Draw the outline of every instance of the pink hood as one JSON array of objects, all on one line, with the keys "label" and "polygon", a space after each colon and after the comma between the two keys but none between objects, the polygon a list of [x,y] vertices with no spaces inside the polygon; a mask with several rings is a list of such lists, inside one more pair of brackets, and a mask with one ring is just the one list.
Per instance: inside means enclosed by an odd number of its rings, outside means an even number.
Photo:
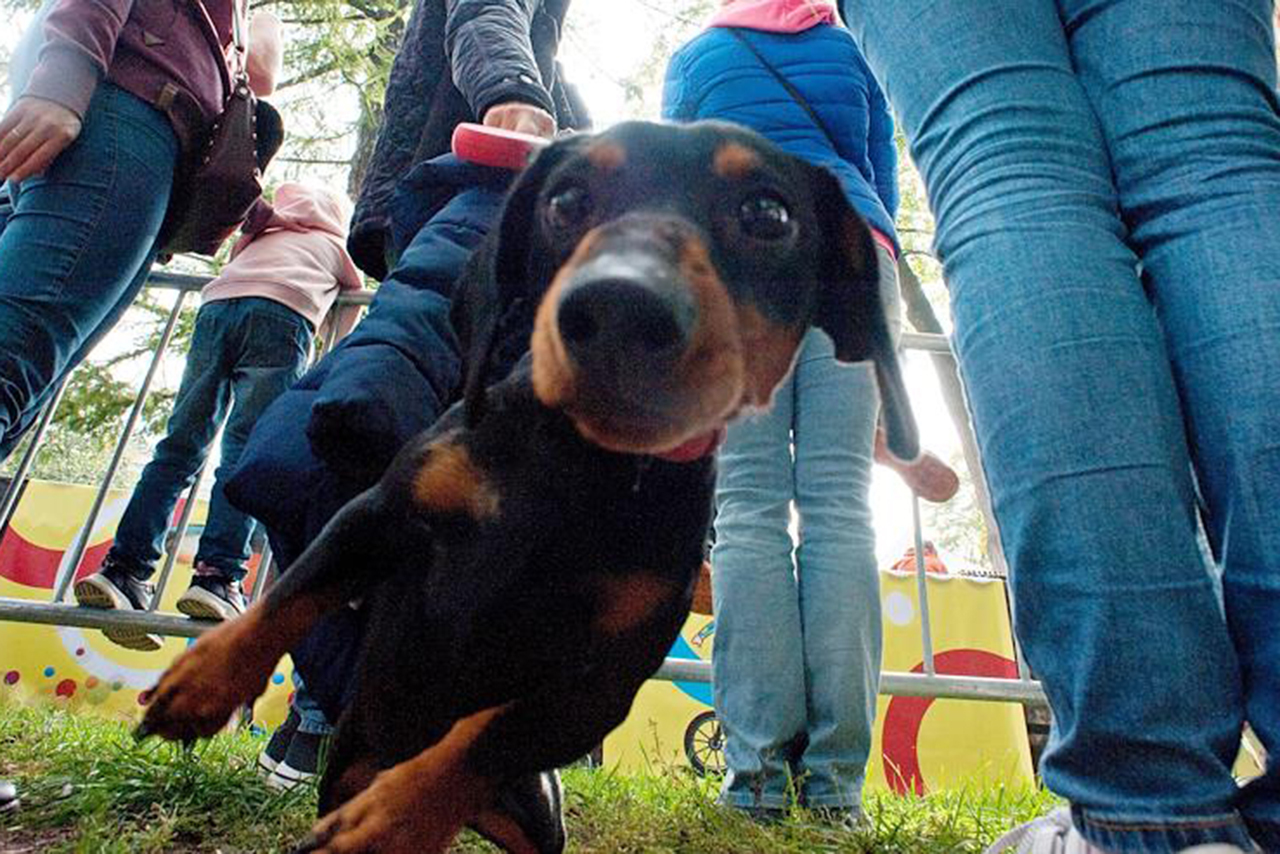
[{"label": "pink hood", "polygon": [[290,227],[296,229],[315,229],[327,232],[341,239],[345,239],[347,235],[349,216],[346,206],[337,194],[326,188],[285,181],[276,188],[273,205],[277,217],[288,222]]},{"label": "pink hood", "polygon": [[708,26],[715,27],[740,27],[770,32],[789,33],[801,32],[820,24],[835,24],[838,20],[834,6],[820,0],[723,0],[721,7],[714,15]]}]

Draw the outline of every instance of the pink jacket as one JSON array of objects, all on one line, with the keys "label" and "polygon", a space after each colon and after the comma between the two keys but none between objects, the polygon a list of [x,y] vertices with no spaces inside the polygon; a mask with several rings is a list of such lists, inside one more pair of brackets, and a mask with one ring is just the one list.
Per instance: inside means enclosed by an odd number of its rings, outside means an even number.
[{"label": "pink jacket", "polygon": [[[278,186],[273,204],[260,203],[251,214],[233,248],[229,264],[202,290],[202,302],[253,296],[272,299],[300,313],[318,330],[340,291],[356,291],[362,288],[361,277],[345,248],[348,214],[338,196],[325,189],[289,182]],[[344,334],[354,322],[359,310],[343,312],[339,333]]]},{"label": "pink jacket", "polygon": [[820,23],[833,24],[838,22],[835,8],[822,0],[724,0],[708,25],[715,27],[740,27],[769,32],[791,33],[804,31]]}]

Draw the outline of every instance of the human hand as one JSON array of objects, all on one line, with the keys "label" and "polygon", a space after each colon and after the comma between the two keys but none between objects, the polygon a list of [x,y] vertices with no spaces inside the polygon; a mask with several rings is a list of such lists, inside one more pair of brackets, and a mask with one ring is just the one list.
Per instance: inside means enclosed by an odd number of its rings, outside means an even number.
[{"label": "human hand", "polygon": [[0,180],[22,181],[28,177],[41,174],[51,165],[55,158],[79,136],[83,125],[80,118],[71,110],[55,102],[32,96],[20,97],[0,121]]},{"label": "human hand", "polygon": [[483,124],[490,127],[530,134],[550,139],[555,136],[557,128],[555,118],[546,111],[536,106],[522,102],[513,102],[495,104],[487,110],[483,118]]}]

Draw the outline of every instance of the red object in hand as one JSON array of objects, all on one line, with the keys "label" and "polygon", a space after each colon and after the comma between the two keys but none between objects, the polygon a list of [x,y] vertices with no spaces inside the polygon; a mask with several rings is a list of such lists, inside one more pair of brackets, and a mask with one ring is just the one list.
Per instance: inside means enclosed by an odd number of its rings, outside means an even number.
[{"label": "red object in hand", "polygon": [[550,140],[538,136],[471,123],[461,123],[455,128],[452,138],[452,149],[454,154],[464,160],[481,165],[516,170],[523,169],[536,151],[549,144]]}]

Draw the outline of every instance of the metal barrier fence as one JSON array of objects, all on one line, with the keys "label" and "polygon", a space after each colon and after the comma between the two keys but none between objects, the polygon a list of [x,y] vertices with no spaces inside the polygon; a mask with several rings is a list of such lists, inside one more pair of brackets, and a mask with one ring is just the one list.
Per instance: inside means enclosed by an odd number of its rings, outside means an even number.
[{"label": "metal barrier fence", "polygon": [[[147,287],[172,289],[178,292],[129,414],[87,516],[60,565],[50,602],[0,597],[0,620],[93,629],[125,627],[168,636],[195,637],[217,624],[155,611],[170,577],[179,549],[169,548],[157,582],[157,588],[149,612],[99,610],[66,603],[66,593],[74,579],[130,439],[136,427],[155,376],[189,294],[200,289],[208,281],[207,277],[159,272],[152,275]],[[923,673],[882,672],[880,692],[888,695],[1018,702],[1030,706],[1043,706],[1047,703],[1039,683],[1031,678],[1015,642],[1018,678],[956,676],[936,672],[926,579],[924,539],[918,497],[913,495],[914,550],[923,655]],[[62,393],[60,386],[46,406],[0,504],[0,536],[7,529]],[[711,662],[668,658],[654,678],[674,681],[711,682]],[[936,353],[950,353],[949,343],[943,335],[905,333],[901,341],[903,348]],[[203,467],[196,475],[175,530],[170,532],[170,542],[182,542],[205,471]],[[257,599],[273,575],[269,548],[263,554],[251,598]],[[337,307],[355,304],[367,305],[373,296],[368,292],[340,297]],[[330,324],[330,332],[319,351],[323,352],[334,344],[336,324]]]}]

